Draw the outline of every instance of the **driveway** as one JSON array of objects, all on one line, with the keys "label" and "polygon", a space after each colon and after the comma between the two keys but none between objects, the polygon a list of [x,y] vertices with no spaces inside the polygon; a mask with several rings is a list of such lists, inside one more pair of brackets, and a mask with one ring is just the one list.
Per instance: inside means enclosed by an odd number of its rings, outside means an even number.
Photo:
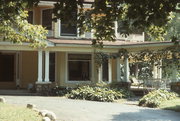
[{"label": "driveway", "polygon": [[164,110],[139,107],[135,105],[127,104],[112,103],[108,103],[89,101],[77,100],[73,100],[57,97],[52,97],[32,96],[2,96],[6,98],[7,102],[8,103],[13,104],[22,105],[26,106],[27,103],[31,103],[36,105],[38,109],[46,109],[55,112],[58,118],[58,120],[56,121],[180,121],[180,113],[171,111]]}]

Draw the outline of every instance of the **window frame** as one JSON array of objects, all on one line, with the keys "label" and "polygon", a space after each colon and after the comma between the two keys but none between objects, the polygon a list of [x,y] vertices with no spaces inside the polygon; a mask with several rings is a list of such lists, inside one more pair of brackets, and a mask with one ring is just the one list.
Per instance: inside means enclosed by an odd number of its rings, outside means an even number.
[{"label": "window frame", "polygon": [[[55,83],[57,79],[57,53],[53,51],[50,51],[49,54],[49,81],[53,83]],[[55,68],[54,73],[55,71],[54,76],[54,80],[52,80],[54,81],[50,80],[50,54],[54,54],[54,60],[55,58],[54,62],[55,60],[54,65],[55,63],[54,70]]]},{"label": "window frame", "polygon": [[[93,73],[94,67],[93,69],[94,64],[93,61],[93,57],[92,53],[76,53],[70,52],[72,53],[66,53],[66,83],[91,83],[93,78]],[[87,54],[91,56],[90,58],[91,59],[86,61],[89,61],[90,65],[89,74],[90,72],[89,76],[90,74],[89,78],[91,79],[87,80],[69,80],[69,62],[68,55],[71,54],[75,54],[82,55]]]},{"label": "window frame", "polygon": [[[33,15],[32,18],[33,16],[32,22],[33,25],[35,22],[35,10],[34,9],[32,10],[27,10],[29,11],[27,12],[32,11]],[[26,20],[28,21],[28,19]],[[29,22],[28,22],[28,23],[29,23]],[[31,24],[31,23],[30,23],[30,24]]]},{"label": "window frame", "polygon": [[[61,28],[62,30],[61,25],[62,21],[59,19],[58,23],[59,22],[58,30],[59,28],[59,36],[62,37],[66,37],[64,38],[68,37],[73,38],[79,37],[79,33],[78,32],[79,30],[76,24],[76,34],[72,34],[66,33],[67,34],[63,33],[66,35],[62,35]],[[76,13],[77,15],[78,13],[78,8]],[[76,18],[77,20],[77,16],[76,14]]]},{"label": "window frame", "polygon": [[[52,10],[54,8],[42,8],[41,11],[41,24],[43,27],[42,23],[43,25],[43,11],[46,10],[51,9]],[[51,27],[52,25],[51,30],[46,29],[49,31],[53,31],[54,30],[53,26],[53,22],[52,20]],[[52,19],[53,17],[53,12],[52,14]]]}]

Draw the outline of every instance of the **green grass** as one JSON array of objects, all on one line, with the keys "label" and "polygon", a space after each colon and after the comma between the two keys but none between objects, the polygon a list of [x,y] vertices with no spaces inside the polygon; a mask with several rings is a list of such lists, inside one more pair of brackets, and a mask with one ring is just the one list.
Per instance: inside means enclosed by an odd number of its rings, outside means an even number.
[{"label": "green grass", "polygon": [[180,112],[180,98],[175,98],[177,99],[170,100],[163,102],[162,103],[160,106],[161,109],[171,110],[175,111]]},{"label": "green grass", "polygon": [[28,109],[24,107],[12,105],[0,103],[0,121],[42,121],[42,117],[39,115],[38,114],[38,113],[30,109]]}]

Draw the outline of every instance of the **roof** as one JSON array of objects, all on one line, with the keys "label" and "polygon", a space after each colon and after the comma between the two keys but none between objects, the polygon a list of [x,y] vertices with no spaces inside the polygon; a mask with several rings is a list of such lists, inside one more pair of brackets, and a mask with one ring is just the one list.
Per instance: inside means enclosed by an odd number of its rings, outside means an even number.
[{"label": "roof", "polygon": [[[123,46],[138,45],[146,45],[161,44],[168,44],[168,43],[172,44],[173,43],[169,41],[159,42],[149,42],[151,41],[139,42],[128,41],[126,40],[127,41],[123,40],[116,40],[115,42],[105,41],[102,43],[106,46]],[[51,38],[47,40],[49,40],[49,41],[55,44],[60,44],[75,45],[92,45],[92,40],[90,39],[74,39],[58,38],[59,39],[53,38]]]}]

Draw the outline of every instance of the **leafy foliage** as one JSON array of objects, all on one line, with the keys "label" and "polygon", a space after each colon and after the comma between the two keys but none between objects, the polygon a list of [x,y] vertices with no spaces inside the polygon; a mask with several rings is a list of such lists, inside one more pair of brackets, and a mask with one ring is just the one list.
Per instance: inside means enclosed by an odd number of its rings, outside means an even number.
[{"label": "leafy foliage", "polygon": [[[165,61],[164,66],[169,67],[173,65],[171,64],[175,64],[178,70],[179,68],[180,70],[180,45],[178,44],[171,47],[168,47],[164,49],[155,50],[151,50],[147,49],[137,52],[129,52],[125,49],[120,49],[118,53],[107,54],[105,53],[95,53],[95,60],[96,64],[100,66],[106,58],[107,59],[117,58],[124,59],[126,57],[128,57],[131,62],[136,63],[143,62],[147,62],[152,65],[153,64],[154,64],[158,65],[161,60]],[[149,72],[151,70],[150,68]]]},{"label": "leafy foliage", "polygon": [[82,86],[84,87],[80,87],[74,90],[73,89],[71,93],[67,95],[68,98],[75,99],[79,99],[90,100],[94,101],[107,102],[113,102],[115,100],[127,97],[129,96],[129,93],[122,89],[123,90],[118,89],[120,90],[115,89],[111,89],[107,87],[98,87]]},{"label": "leafy foliage", "polygon": [[[145,31],[149,32],[149,35],[153,37],[157,40],[164,40],[163,36],[166,32],[165,28],[167,24],[172,18],[171,13],[176,11],[176,6],[179,0],[157,0],[159,1],[141,0],[93,0],[89,4],[89,8],[85,8],[85,3],[84,5],[85,0],[58,0],[55,4],[53,11],[54,15],[54,20],[60,19],[68,22],[72,24],[76,23],[79,29],[79,34],[83,34],[84,32],[93,31],[95,32],[95,38],[92,42],[93,45],[102,45],[104,41],[115,41],[116,37],[114,27],[114,21],[118,21],[119,25],[118,30],[121,34],[126,36],[134,32],[134,30],[138,30]],[[40,45],[40,47],[45,45],[43,41],[41,45],[41,41],[45,39],[44,36],[46,32],[44,31],[42,27],[36,26],[32,26],[26,23],[21,15],[25,9],[29,8],[36,4],[38,4],[39,0],[0,0],[0,34],[6,33],[3,35],[4,40],[9,40],[20,43],[22,41],[34,43],[32,46],[35,47]],[[73,16],[72,12],[74,12],[77,11],[77,21],[71,21]],[[36,34],[35,34],[33,30],[36,30]],[[14,29],[15,26],[18,29]],[[28,33],[25,31],[29,31]],[[11,37],[7,37],[11,35]]]},{"label": "leafy foliage", "polygon": [[171,22],[167,24],[167,35],[164,37],[168,40],[170,40],[175,41],[180,38],[180,22],[179,18],[180,16],[180,12],[176,12],[178,13],[173,13],[174,17],[172,21]]},{"label": "leafy foliage", "polygon": [[83,5],[84,0],[61,0],[56,3],[55,6],[54,10],[55,20],[60,19],[58,18],[63,19],[67,21],[72,22],[70,18],[72,17],[72,11],[77,11],[78,6],[80,7],[78,11],[79,11],[77,20],[78,27],[80,28],[80,34],[82,34],[86,31],[90,31],[93,29],[96,38],[97,39],[93,40],[93,45],[99,44],[102,45],[104,40],[105,41],[115,41],[114,21],[120,21],[121,25],[120,23],[118,29],[120,33],[120,34],[127,35],[134,32],[134,30],[140,30],[149,32],[149,35],[153,36],[156,40],[163,40],[163,36],[165,32],[165,28],[168,22],[172,19],[171,14],[171,12],[176,10],[176,6],[179,1],[180,0],[160,0],[156,1],[144,0],[133,0],[135,1],[129,0],[92,0],[94,1],[89,4],[91,6],[87,9],[84,9],[84,3]]},{"label": "leafy foliage", "polygon": [[64,96],[72,91],[72,88],[63,87],[59,86],[55,86],[57,87],[52,88],[50,93],[52,93],[49,95],[58,96]]},{"label": "leafy foliage", "polygon": [[1,0],[0,3],[0,35],[3,41],[11,41],[15,43],[29,42],[32,47],[45,47],[46,45],[46,40],[45,42],[47,31],[40,25],[32,25],[28,23],[26,19],[28,15],[27,12],[26,10],[25,12],[26,7],[27,7],[36,3],[34,0],[32,1],[22,0],[16,1],[18,0],[10,1],[12,0],[8,1]]},{"label": "leafy foliage", "polygon": [[168,90],[164,90],[158,89],[160,90],[156,90],[149,93],[143,97],[139,100],[139,105],[141,106],[145,106],[154,108],[160,106],[160,105],[163,101],[175,99],[178,95],[176,93],[167,91]]}]

